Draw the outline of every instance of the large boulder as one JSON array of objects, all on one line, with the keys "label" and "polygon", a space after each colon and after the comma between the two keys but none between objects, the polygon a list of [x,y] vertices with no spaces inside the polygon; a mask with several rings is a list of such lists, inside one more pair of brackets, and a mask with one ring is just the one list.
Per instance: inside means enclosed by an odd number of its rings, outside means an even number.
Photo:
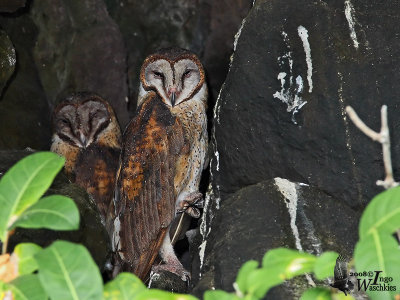
[{"label": "large boulder", "polygon": [[207,0],[194,1],[180,0],[165,1],[153,0],[143,1],[137,0],[127,1],[105,0],[110,14],[119,26],[127,46],[128,54],[128,75],[130,94],[130,109],[135,110],[138,90],[140,67],[145,57],[161,47],[177,46],[191,50],[197,54],[208,72],[207,75],[210,86],[210,103],[213,104],[228,70],[229,58],[232,52],[234,35],[240,26],[241,21],[249,12],[251,5],[251,1],[227,0],[221,0],[217,1]]},{"label": "large boulder", "polygon": [[[65,240],[82,244],[87,247],[95,261],[101,270],[105,270],[106,265],[110,257],[111,251],[110,241],[104,225],[101,220],[100,214],[94,201],[86,192],[83,188],[69,182],[64,173],[60,172],[45,195],[50,195],[57,194],[67,196],[73,199],[79,210],[80,214],[80,226],[78,230],[70,231],[55,231],[43,229],[28,229],[18,228],[11,237],[9,243],[9,250],[12,250],[15,245],[22,242],[32,242],[44,247],[50,245],[53,241],[60,240]],[[0,151],[0,176],[2,175],[19,160],[34,152],[28,151]]]},{"label": "large boulder", "polygon": [[[267,250],[280,246],[301,249],[317,254],[331,249],[350,256],[357,240],[357,226],[361,213],[371,198],[383,189],[375,185],[376,180],[384,178],[381,146],[368,138],[355,127],[345,113],[345,107],[350,104],[368,125],[379,132],[380,125],[380,109],[382,104],[388,104],[395,178],[400,166],[399,120],[395,117],[400,91],[397,87],[400,72],[400,36],[392,31],[400,25],[400,19],[396,18],[400,7],[393,3],[382,4],[353,0],[324,2],[263,0],[257,0],[238,33],[232,63],[214,111],[214,125],[212,137],[214,149],[211,165],[211,184],[201,227],[200,265],[201,279],[195,288],[197,292],[214,287],[232,290],[234,277],[241,263],[250,258],[260,259]],[[285,212],[278,182],[273,178],[279,178],[299,193],[295,204]],[[298,237],[291,241],[294,236],[293,224],[297,226]],[[283,299],[281,294],[267,299]],[[266,229],[263,233],[261,229],[261,218]],[[294,223],[290,215],[297,216]]]},{"label": "large boulder", "polygon": [[14,72],[16,63],[16,55],[14,47],[11,41],[6,33],[2,30],[0,30],[0,97],[3,90],[9,80],[11,76]]},{"label": "large boulder", "polygon": [[108,13],[103,0],[68,1],[62,0],[45,0],[43,1],[35,1],[32,8],[32,17],[39,30],[37,41],[34,51],[34,57],[41,81],[50,105],[54,106],[58,100],[73,92],[80,91],[90,91],[99,94],[112,105],[122,126],[126,124],[129,118],[127,108],[128,92],[126,68],[126,52],[124,42],[118,27]]},{"label": "large boulder", "polygon": [[[372,128],[380,130],[380,106],[387,103],[389,110],[390,128],[395,129],[400,125],[400,121],[390,112],[395,112],[400,93],[396,85],[400,75],[399,52],[400,37],[390,33],[400,21],[389,12],[400,10],[398,6],[387,4],[384,9],[381,5],[359,1],[337,1],[329,5],[324,2],[293,1],[257,1],[241,31],[233,61],[216,109],[215,138],[220,160],[214,159],[213,167],[215,175],[214,187],[217,183],[222,193],[231,193],[243,187],[269,178],[280,177],[313,185],[354,207],[362,207],[381,189],[375,186],[375,181],[384,177],[382,165],[381,147],[362,134],[349,120],[344,111],[346,105],[351,105]],[[399,152],[399,131],[392,130],[395,171],[400,167]]]},{"label": "large boulder", "polygon": [[[233,292],[233,285],[240,266],[248,260],[253,259],[260,261],[268,249],[284,247],[306,251],[313,254],[318,255],[327,250],[335,251],[348,256],[352,254],[352,249],[358,237],[357,230],[360,213],[344,203],[337,202],[334,198],[322,191],[304,184],[294,183],[282,178],[275,178],[241,189],[220,203],[220,208],[214,212],[211,231],[200,247],[206,250],[199,255],[200,264],[193,264],[196,269],[192,269],[192,273],[201,275],[193,278],[196,285],[193,292],[198,296],[202,295],[204,291],[213,287]],[[268,299],[298,298],[307,285],[303,282],[295,280],[290,282],[285,289],[281,287],[271,291]]]},{"label": "large boulder", "polygon": [[16,54],[16,61],[15,68],[16,70],[4,89],[0,99],[0,149],[22,149],[29,147],[40,150],[49,148],[51,136],[50,123],[50,112],[46,98],[38,76],[32,53],[35,44],[38,31],[29,14],[25,12],[17,17],[13,15],[4,15],[0,16],[0,27],[6,32],[14,46]]},{"label": "large boulder", "polygon": [[3,13],[13,13],[22,8],[26,6],[26,4],[27,0],[2,0],[0,4],[0,12]]}]

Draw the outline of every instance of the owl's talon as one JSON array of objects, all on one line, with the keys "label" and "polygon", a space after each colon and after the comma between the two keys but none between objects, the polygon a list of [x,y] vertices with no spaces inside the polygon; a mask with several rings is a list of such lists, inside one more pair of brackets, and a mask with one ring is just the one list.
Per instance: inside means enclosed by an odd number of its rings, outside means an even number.
[{"label": "owl's talon", "polygon": [[187,195],[186,198],[180,203],[180,207],[181,208],[177,209],[177,213],[183,213],[183,212],[194,218],[199,218],[200,216],[200,212],[199,208],[203,208],[204,204],[203,194],[197,192]]},{"label": "owl's talon", "polygon": [[164,264],[162,265],[156,265],[152,266],[152,268],[151,272],[154,273],[159,273],[164,271],[172,273],[178,276],[184,281],[189,283],[191,279],[191,274],[181,266],[177,266],[170,264]]}]

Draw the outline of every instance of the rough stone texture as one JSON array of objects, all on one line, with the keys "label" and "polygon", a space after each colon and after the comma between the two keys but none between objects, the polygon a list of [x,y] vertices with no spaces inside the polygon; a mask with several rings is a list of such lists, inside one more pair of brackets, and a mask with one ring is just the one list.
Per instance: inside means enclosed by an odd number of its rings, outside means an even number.
[{"label": "rough stone texture", "polygon": [[[380,145],[372,142],[357,129],[345,116],[344,107],[350,104],[373,129],[380,130],[380,108],[383,103],[388,105],[396,176],[400,163],[399,132],[400,121],[395,115],[400,94],[397,84],[400,78],[399,62],[400,46],[400,36],[392,31],[400,22],[393,12],[399,11],[399,6],[393,3],[366,3],[362,1],[351,1],[355,32],[357,36],[358,48],[354,46],[349,25],[345,18],[345,1],[336,1],[332,3],[303,1],[258,1],[247,19],[239,38],[231,69],[227,77],[216,112],[217,116],[215,131],[219,161],[214,158],[213,169],[215,176],[214,187],[218,185],[222,194],[232,193],[244,186],[277,176],[315,186],[353,207],[363,207],[371,197],[382,189],[375,186],[375,180],[384,178]],[[288,105],[273,96],[282,89],[278,74],[286,73],[283,93],[292,102],[296,96],[307,103],[294,114],[287,111]],[[312,77],[312,91],[308,80],[306,54],[298,31],[301,25],[308,31],[308,41],[311,49]],[[300,93],[295,81],[299,75],[302,79],[303,89]]]},{"label": "rough stone texture", "polygon": [[[213,145],[214,149],[211,165],[211,187],[206,204],[201,229],[202,239],[193,244],[191,248],[205,247],[204,263],[201,269],[202,277],[194,290],[199,296],[204,289],[213,287],[230,290],[238,269],[243,262],[252,258],[260,259],[266,250],[279,246],[295,247],[317,254],[321,251],[333,250],[351,256],[357,238],[357,227],[360,216],[368,201],[383,189],[375,185],[376,180],[385,178],[380,145],[372,141],[357,129],[346,116],[345,107],[350,104],[371,128],[380,130],[380,105],[388,104],[395,178],[399,176],[400,155],[399,130],[400,122],[396,115],[400,93],[397,87],[400,77],[400,36],[392,30],[400,25],[398,15],[400,7],[394,3],[374,3],[355,0],[337,1],[295,1],[257,0],[239,33],[231,66],[214,111]],[[298,201],[292,210],[296,215],[296,223],[299,233],[298,239],[289,243],[286,239],[292,239],[294,232],[279,196],[271,181],[277,177],[285,178],[293,182],[300,182],[309,186],[296,186]],[[293,290],[288,284],[266,299],[294,299],[299,295],[286,296]],[[266,231],[260,233],[258,221],[262,217]],[[265,209],[258,204],[261,197],[264,201]],[[279,235],[277,228],[282,228],[283,235]]]},{"label": "rough stone texture", "polygon": [[[49,245],[54,241],[60,239],[83,244],[89,251],[101,270],[103,270],[111,251],[109,238],[104,226],[101,222],[100,215],[94,202],[84,190],[78,186],[69,182],[62,171],[56,178],[52,185],[45,195],[59,194],[67,196],[73,199],[78,207],[80,214],[80,226],[79,230],[73,231],[56,231],[41,229],[34,230],[18,228],[10,238],[9,249],[13,249],[16,244],[23,242],[33,242],[44,247]],[[4,174],[7,170],[19,160],[33,152],[29,151],[3,151],[0,151],[0,176]]]},{"label": "rough stone texture", "polygon": [[40,150],[49,148],[51,131],[50,128],[50,113],[47,101],[38,76],[32,54],[33,47],[36,41],[37,29],[28,14],[23,14],[20,16],[4,16],[0,17],[0,25],[10,38],[15,48],[17,58],[16,71],[10,80],[0,99],[0,149],[22,149],[28,147]]},{"label": "rough stone texture", "polygon": [[[343,204],[339,203],[329,195],[315,188],[292,183],[286,180],[276,179],[282,183],[278,186],[275,180],[266,181],[241,189],[222,202],[219,210],[215,211],[211,232],[206,241],[206,249],[199,283],[194,282],[196,286],[193,292],[199,297],[207,289],[213,287],[233,292],[233,283],[241,265],[248,260],[253,259],[260,261],[267,250],[279,247],[285,247],[302,250],[318,255],[323,251],[331,250],[350,256],[352,252],[352,248],[357,238],[357,229],[360,213]],[[271,291],[267,299],[292,299],[299,296],[305,285],[300,281],[293,281],[284,286],[280,287]],[[198,274],[199,270],[192,269],[192,273]],[[298,237],[294,236],[298,230]]]},{"label": "rough stone texture", "polygon": [[19,9],[25,7],[26,3],[26,0],[4,0],[0,1],[0,12],[10,13],[14,13],[15,12]]},{"label": "rough stone texture", "polygon": [[100,0],[71,1],[65,0],[42,0],[35,1],[32,10],[33,19],[39,30],[37,41],[34,51],[35,62],[49,103],[53,105],[61,98],[73,92],[80,91],[91,91],[103,96],[113,107],[123,128],[128,121],[127,102],[128,91],[126,69],[126,52],[123,39],[118,27],[109,16],[104,3]]},{"label": "rough stone texture", "polygon": [[[195,294],[211,288],[208,280],[212,278],[211,285],[216,288],[230,291],[234,290],[232,284],[241,265],[249,259],[256,259],[260,260],[268,248],[283,246],[294,247],[294,240],[290,230],[286,226],[290,221],[289,215],[284,203],[276,189],[270,189],[266,183],[245,188],[235,193],[232,197],[221,203],[220,209],[215,212],[212,230],[206,242],[206,251],[201,271],[202,277],[206,278],[205,283],[200,281],[200,285],[194,290]],[[196,275],[199,272],[191,270]]]},{"label": "rough stone texture", "polygon": [[168,291],[172,291],[175,293],[187,293],[188,287],[188,283],[187,281],[183,281],[178,275],[165,271],[159,273],[153,274],[148,285],[149,288],[166,290]]},{"label": "rough stone texture", "polygon": [[239,27],[242,19],[247,15],[251,6],[251,1],[234,0],[221,0],[217,1],[209,0],[165,0],[161,1],[157,0],[142,1],[136,0],[105,0],[111,15],[119,25],[128,49],[128,73],[130,93],[130,109],[135,109],[138,89],[140,67],[145,57],[160,47],[177,46],[191,50],[199,56],[205,67],[210,87],[211,98],[209,102],[213,104],[227,72],[229,59],[232,52],[234,35]]},{"label": "rough stone texture", "polygon": [[14,72],[16,63],[16,55],[14,47],[11,41],[8,36],[4,31],[0,30],[0,97],[6,84]]}]

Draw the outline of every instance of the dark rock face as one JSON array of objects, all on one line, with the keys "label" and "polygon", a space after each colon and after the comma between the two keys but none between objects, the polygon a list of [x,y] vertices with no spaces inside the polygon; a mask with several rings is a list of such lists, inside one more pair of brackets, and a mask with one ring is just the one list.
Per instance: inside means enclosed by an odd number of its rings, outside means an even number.
[{"label": "dark rock face", "polygon": [[169,291],[173,291],[176,293],[187,293],[188,286],[188,282],[184,281],[177,275],[166,271],[162,271],[162,272],[155,274],[152,275],[149,282],[148,286],[149,288],[166,290]]},{"label": "dark rock face", "polygon": [[49,148],[51,136],[50,123],[50,112],[47,101],[38,76],[32,53],[33,48],[36,41],[37,29],[32,21],[30,15],[23,14],[17,18],[10,16],[4,16],[0,18],[0,25],[3,29],[7,33],[15,48],[17,60],[16,65],[16,70],[5,89],[0,100],[0,149],[22,149],[29,147],[40,150]]},{"label": "dark rock face", "polygon": [[[201,271],[201,278],[205,277],[205,281],[200,280],[200,284],[195,289],[195,293],[201,295],[204,290],[210,289],[209,281],[212,277],[211,284],[216,288],[232,291],[237,272],[241,265],[249,259],[261,259],[269,247],[289,246],[294,248],[294,239],[289,228],[285,224],[290,224],[290,217],[280,194],[272,184],[263,183],[242,189],[221,203],[221,207],[215,213],[211,231],[204,245],[205,249],[205,255],[200,257]],[[191,270],[196,274],[200,272]]]},{"label": "dark rock face", "polygon": [[[41,229],[28,229],[18,228],[10,238],[9,249],[13,249],[13,247],[19,243],[26,242],[32,242],[44,247],[49,245],[54,241],[60,239],[82,244],[87,247],[95,261],[101,270],[103,270],[111,252],[111,247],[107,232],[101,221],[100,214],[93,200],[89,196],[84,189],[74,184],[70,183],[62,171],[56,178],[46,195],[58,194],[67,196],[73,199],[79,209],[80,215],[80,226],[79,230],[73,231],[56,231]],[[19,160],[33,152],[30,151],[0,151],[0,175],[4,174],[7,170]]]},{"label": "dark rock face", "polygon": [[128,122],[127,102],[128,91],[126,71],[126,53],[122,36],[117,25],[109,16],[103,1],[99,0],[71,1],[35,1],[32,10],[33,19],[39,30],[37,41],[34,51],[35,62],[48,100],[51,105],[61,98],[73,92],[80,91],[88,91],[95,92],[107,100],[113,107],[122,126]]},{"label": "dark rock face", "polygon": [[161,1],[157,0],[141,1],[135,0],[131,1],[111,0],[106,1],[110,14],[119,26],[127,46],[128,52],[128,74],[130,93],[130,106],[132,110],[136,107],[136,103],[139,80],[138,76],[142,62],[147,55],[162,47],[177,46],[188,49],[197,54],[205,67],[210,86],[211,96],[210,103],[214,103],[219,90],[228,70],[229,58],[232,52],[234,35],[239,27],[242,19],[246,16],[250,9],[251,5],[250,1],[228,0],[215,1],[209,0],[175,0]]},{"label": "dark rock face", "polygon": [[[55,0],[40,0],[34,1],[16,0],[3,2],[0,11],[14,12],[10,14],[3,13],[0,17],[0,26],[9,37],[15,49],[17,60],[14,73],[8,81],[0,98],[0,149],[22,149],[28,147],[40,150],[48,150],[51,140],[51,132],[50,128],[51,112],[59,99],[72,92],[86,90],[96,92],[109,101],[113,107],[123,128],[136,108],[139,69],[144,58],[159,47],[176,46],[187,48],[198,54],[206,69],[210,95],[210,108],[214,104],[221,85],[225,78],[233,45],[234,36],[242,20],[248,13],[251,7],[251,1],[231,0],[212,1],[208,0],[139,1],[135,0],[89,0],[77,1]],[[86,235],[75,232],[63,238],[76,241],[83,241]],[[67,186],[65,181],[60,188],[62,193],[78,193],[75,186]],[[21,231],[18,238],[28,240],[31,236],[38,240],[37,231],[26,233]],[[49,240],[53,238],[50,232],[38,234]],[[85,202],[87,194],[75,196]],[[93,228],[94,220],[86,228]],[[91,219],[91,212],[85,219]],[[2,156],[10,156],[3,151]]]},{"label": "dark rock face", "polygon": [[16,11],[21,8],[25,7],[26,3],[26,0],[2,0],[0,3],[0,12],[11,13],[15,12]]},{"label": "dark rock face", "polygon": [[8,36],[4,31],[0,30],[0,87],[0,96],[3,90],[3,89],[13,73],[15,69],[16,61],[16,55],[14,47],[11,41]]},{"label": "dark rock face", "polygon": [[[393,153],[396,172],[400,166],[399,153],[399,131],[400,121],[395,117],[400,91],[395,84],[399,79],[399,51],[400,37],[390,30],[400,22],[388,11],[398,11],[399,7],[395,5],[366,4],[361,1],[338,1],[331,3],[302,1],[298,2],[257,1],[243,27],[231,67],[216,110],[215,137],[220,161],[214,160],[215,183],[223,194],[234,192],[242,187],[270,178],[281,177],[315,186],[354,207],[363,207],[371,197],[381,190],[375,186],[375,180],[383,178],[383,172],[380,145],[373,143],[356,128],[347,118],[344,111],[345,105],[351,105],[368,125],[377,130],[380,126],[380,106],[388,103],[393,142]],[[353,22],[355,26],[350,26],[345,16]]]},{"label": "dark rock face", "polygon": [[[330,250],[351,256],[353,246],[357,238],[357,229],[360,213],[352,209],[345,204],[339,203],[329,195],[315,188],[290,182],[284,179],[276,178],[241,189],[221,202],[220,209],[215,211],[211,230],[206,240],[202,246],[205,250],[205,255],[199,257],[203,264],[200,270],[191,270],[195,274],[201,273],[201,277],[193,292],[199,296],[207,289],[213,287],[233,292],[233,284],[240,266],[248,260],[253,259],[260,261],[267,250],[279,247],[286,247],[294,249],[300,249],[319,256],[323,251]],[[305,285],[292,280],[288,285],[271,290],[268,299],[293,299],[301,295],[301,291],[305,289]]]},{"label": "dark rock face", "polygon": [[[210,84],[210,106],[212,107],[228,69],[229,58],[232,52],[234,35],[251,6],[250,1],[175,0],[171,1],[152,1],[98,0],[71,1],[59,0],[53,1],[30,1],[26,7],[13,14],[4,14],[0,16],[0,25],[9,36],[16,49],[17,55],[17,71],[9,85],[7,93],[2,96],[0,114],[1,120],[0,149],[11,149],[29,147],[37,149],[48,149],[50,140],[49,121],[51,117],[51,112],[58,100],[72,92],[83,91],[96,92],[111,103],[123,128],[136,108],[136,103],[139,79],[139,70],[144,58],[157,48],[169,46],[178,46],[189,49],[197,53],[208,71],[207,77]],[[4,1],[4,11],[12,11],[24,5],[25,1]]]},{"label": "dark rock face", "polygon": [[[400,75],[400,36],[393,31],[400,23],[393,12],[400,13],[398,5],[390,3],[384,5],[354,0],[324,2],[257,0],[240,30],[231,66],[214,111],[213,145],[214,151],[211,166],[211,189],[202,219],[200,256],[204,261],[201,270],[202,277],[195,289],[197,295],[212,287],[232,290],[232,284],[241,264],[248,259],[260,259],[267,250],[280,246],[302,249],[315,254],[330,250],[351,255],[357,240],[358,222],[364,208],[371,198],[383,190],[375,185],[376,180],[385,178],[380,145],[370,140],[353,125],[346,115],[345,107],[350,104],[365,122],[376,131],[380,129],[380,109],[382,104],[388,104],[395,178],[399,176],[400,160],[399,128],[400,122],[396,116],[400,94],[397,84]],[[290,284],[274,291],[267,299],[296,299],[298,294],[283,295],[292,291]],[[277,177],[285,178],[284,182],[292,192],[281,191]]]}]

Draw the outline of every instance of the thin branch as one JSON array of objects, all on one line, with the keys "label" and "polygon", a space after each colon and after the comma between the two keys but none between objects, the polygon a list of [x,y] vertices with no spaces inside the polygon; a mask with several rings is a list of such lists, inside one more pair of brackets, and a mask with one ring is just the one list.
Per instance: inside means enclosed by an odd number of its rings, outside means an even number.
[{"label": "thin branch", "polygon": [[357,127],[366,135],[375,141],[377,141],[381,143],[381,135],[370,128],[359,118],[357,114],[351,106],[347,106],[346,109],[346,111],[350,118]]},{"label": "thin branch", "polygon": [[350,118],[353,122],[362,132],[375,141],[377,141],[382,144],[383,159],[386,176],[384,180],[379,180],[375,183],[379,186],[382,186],[386,189],[398,186],[400,184],[394,181],[392,167],[390,147],[390,138],[388,125],[387,114],[387,106],[383,105],[381,109],[381,131],[378,133],[373,130],[366,125],[358,116],[352,107],[348,106],[346,107],[346,111]]},{"label": "thin branch", "polygon": [[176,243],[178,236],[179,235],[182,228],[182,224],[184,217],[185,213],[183,212],[180,217],[178,224],[173,236],[171,243],[173,246]]}]

